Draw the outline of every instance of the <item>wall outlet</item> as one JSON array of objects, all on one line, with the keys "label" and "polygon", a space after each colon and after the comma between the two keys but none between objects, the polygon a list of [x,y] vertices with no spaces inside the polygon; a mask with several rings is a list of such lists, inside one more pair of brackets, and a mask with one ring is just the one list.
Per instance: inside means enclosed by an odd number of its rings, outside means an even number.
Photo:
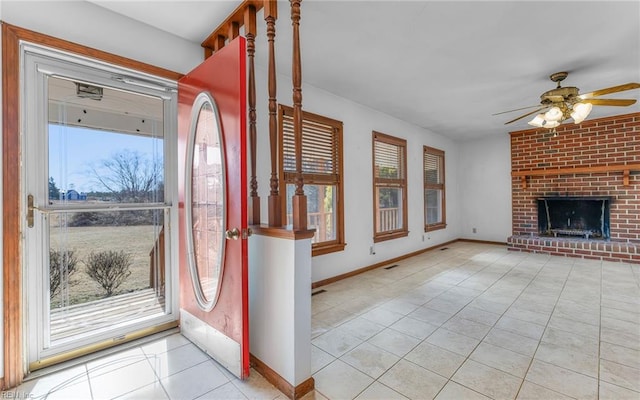
[{"label": "wall outlet", "polygon": [[472,228],[472,233],[475,233],[473,234],[477,233],[477,228],[473,227],[475,228]]},{"label": "wall outlet", "polygon": [[370,246],[370,255],[375,255],[375,251],[374,246]]},{"label": "wall outlet", "polygon": [[425,240],[425,236],[423,233],[422,238],[423,243]]}]

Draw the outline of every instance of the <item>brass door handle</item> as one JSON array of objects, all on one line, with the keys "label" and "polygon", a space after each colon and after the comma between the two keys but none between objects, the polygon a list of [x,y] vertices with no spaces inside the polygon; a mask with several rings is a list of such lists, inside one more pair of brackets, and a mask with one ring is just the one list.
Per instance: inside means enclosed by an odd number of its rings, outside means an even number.
[{"label": "brass door handle", "polygon": [[225,234],[226,239],[231,240],[238,240],[240,237],[240,232],[238,228],[234,228],[226,231]]}]

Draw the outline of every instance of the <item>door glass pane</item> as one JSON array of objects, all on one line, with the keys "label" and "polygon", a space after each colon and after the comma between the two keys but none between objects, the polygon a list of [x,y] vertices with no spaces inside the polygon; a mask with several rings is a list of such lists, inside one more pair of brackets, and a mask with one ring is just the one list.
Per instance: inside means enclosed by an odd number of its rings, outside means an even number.
[{"label": "door glass pane", "polygon": [[[224,256],[226,223],[224,157],[218,115],[213,103],[207,96],[203,95],[196,99],[194,106],[197,116],[193,121],[193,146],[190,150],[192,167],[191,166],[190,221],[190,260],[190,268],[195,294],[201,309],[208,310],[215,306],[221,281]],[[231,236],[230,239],[238,239],[238,236]]]},{"label": "door glass pane", "polygon": [[[129,91],[94,85],[48,76],[48,118],[46,163],[42,169],[47,186],[46,197],[44,260],[48,260],[43,271],[43,304],[45,323],[44,348],[68,344],[80,339],[86,342],[92,337],[114,331],[127,333],[126,328],[138,323],[166,315],[168,311],[165,286],[165,235],[168,231],[165,218],[164,195],[164,104],[162,99]],[[114,210],[114,203],[119,207],[129,204],[129,210]]]},{"label": "door glass pane", "polygon": [[60,205],[70,202],[73,207],[78,201],[101,204],[110,203],[144,203],[164,201],[163,134],[163,105],[160,99],[119,90],[83,84],[60,78],[48,78],[49,93],[48,170],[48,189],[50,205]]}]

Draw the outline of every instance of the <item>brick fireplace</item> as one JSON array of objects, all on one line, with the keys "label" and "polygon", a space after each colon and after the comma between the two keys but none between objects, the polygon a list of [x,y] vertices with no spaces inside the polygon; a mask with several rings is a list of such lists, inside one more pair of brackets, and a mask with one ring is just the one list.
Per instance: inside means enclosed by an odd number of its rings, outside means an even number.
[{"label": "brick fireplace", "polygon": [[[512,194],[512,236],[508,238],[509,250],[536,252],[604,260],[640,263],[640,113],[629,114],[586,121],[578,125],[570,123],[557,127],[557,136],[541,128],[511,132]],[[591,209],[589,218],[580,216],[580,207],[585,208],[590,205]],[[557,219],[553,230],[547,223],[546,216]],[[578,225],[581,219],[595,226],[587,229]],[[570,200],[580,200],[588,206],[573,206]],[[566,209],[553,212],[548,211],[560,205]],[[598,214],[599,206],[603,214]]]}]

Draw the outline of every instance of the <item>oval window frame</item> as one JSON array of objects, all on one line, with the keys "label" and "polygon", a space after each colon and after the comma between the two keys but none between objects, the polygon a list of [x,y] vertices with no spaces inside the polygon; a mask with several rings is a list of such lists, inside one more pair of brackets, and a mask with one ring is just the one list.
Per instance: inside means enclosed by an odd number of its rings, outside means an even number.
[{"label": "oval window frame", "polygon": [[193,197],[192,192],[193,164],[198,120],[202,109],[205,105],[209,104],[215,117],[217,131],[220,147],[222,182],[222,196],[224,200],[222,212],[223,217],[222,226],[226,230],[227,222],[227,191],[225,150],[219,110],[212,96],[204,90],[197,95],[192,105],[188,141],[186,151],[185,184],[185,222],[187,261],[193,289],[198,306],[202,311],[209,312],[214,308],[218,300],[225,269],[226,240],[225,235],[221,235],[220,243],[218,283],[213,298],[208,299],[203,290],[199,277],[197,261],[195,255],[195,250],[193,230],[193,212],[192,207]]}]

